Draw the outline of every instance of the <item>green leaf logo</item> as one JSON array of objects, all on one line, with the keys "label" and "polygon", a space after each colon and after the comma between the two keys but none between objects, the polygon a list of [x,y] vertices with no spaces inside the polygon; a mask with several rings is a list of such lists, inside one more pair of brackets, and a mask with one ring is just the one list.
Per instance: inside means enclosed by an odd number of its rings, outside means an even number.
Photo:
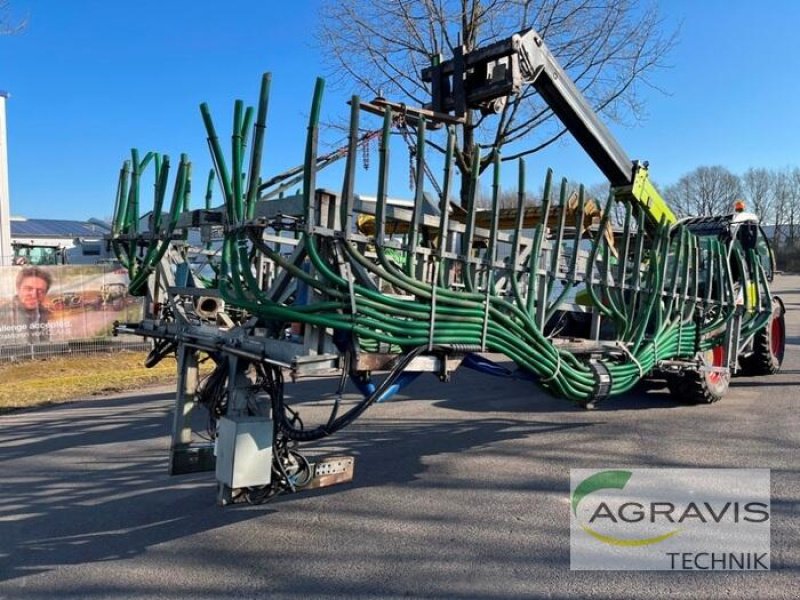
[{"label": "green leaf logo", "polygon": [[[618,470],[608,470],[593,474],[582,481],[575,489],[572,495],[571,504],[573,513],[577,519],[577,509],[582,500],[587,496],[599,490],[608,489],[624,489],[632,475],[632,471]],[[681,530],[677,529],[662,535],[646,538],[619,538],[599,533],[586,525],[580,524],[581,528],[587,533],[599,541],[610,545],[630,547],[652,545],[663,541],[677,534]]]},{"label": "green leaf logo", "polygon": [[633,472],[620,470],[598,472],[583,480],[575,489],[572,496],[572,510],[577,518],[577,508],[581,501],[588,495],[598,490],[605,489],[623,489],[631,477]]}]

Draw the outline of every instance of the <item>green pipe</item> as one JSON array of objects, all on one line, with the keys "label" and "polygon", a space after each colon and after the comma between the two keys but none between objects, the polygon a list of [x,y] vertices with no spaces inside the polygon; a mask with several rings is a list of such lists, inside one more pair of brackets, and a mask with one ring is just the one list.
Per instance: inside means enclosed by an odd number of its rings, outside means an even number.
[{"label": "green pipe", "polygon": [[264,139],[266,131],[266,123],[271,82],[271,73],[263,73],[259,94],[259,100],[255,126],[253,146],[248,177],[246,207],[246,216],[248,220],[253,219],[260,184],[261,168]]},{"label": "green pipe", "polygon": [[316,168],[318,137],[318,125],[322,98],[324,91],[324,80],[319,77],[316,81],[309,120],[303,175],[303,196],[304,214],[306,218],[306,231],[311,232],[313,227],[312,218],[313,212],[312,208],[316,181]]},{"label": "green pipe", "polygon": [[425,161],[425,121],[423,117],[418,121],[417,132],[416,159],[417,162],[416,175],[416,188],[411,221],[409,226],[408,241],[408,258],[406,262],[406,273],[410,276],[414,276],[416,269],[416,264],[418,239],[420,232],[420,224],[422,217],[421,211],[424,200],[424,175],[426,162]]},{"label": "green pipe", "polygon": [[215,173],[214,169],[210,169],[208,174],[206,190],[205,197],[205,210],[211,210],[212,206],[213,188],[214,181],[215,177]]},{"label": "green pipe", "polygon": [[348,152],[346,158],[344,179],[340,203],[340,224],[346,240],[351,239],[353,231],[353,218],[357,156],[360,108],[360,97],[353,95],[350,102],[350,125],[348,139]]},{"label": "green pipe", "polygon": [[555,315],[559,308],[576,284],[576,279],[578,256],[580,246],[582,225],[585,207],[584,206],[584,189],[582,185],[579,188],[579,199],[578,214],[576,220],[576,228],[575,237],[567,278],[559,295],[553,303],[548,308],[546,313],[544,322],[547,323]]},{"label": "green pipe", "polygon": [[232,223],[236,222],[236,214],[231,212],[233,209],[233,192],[227,167],[217,134],[213,124],[208,105],[203,102],[200,106],[201,115],[207,132],[207,137],[212,158],[223,193],[228,223]]},{"label": "green pipe", "polygon": [[233,132],[231,140],[232,171],[231,172],[231,188],[232,196],[230,200],[232,205],[232,213],[235,224],[240,224],[244,215],[243,206],[242,183],[242,148],[243,138],[242,134],[243,122],[243,102],[237,99],[234,104],[233,123]]},{"label": "green pipe", "polygon": [[537,299],[539,280],[539,266],[542,243],[546,234],[551,202],[552,169],[548,169],[546,174],[543,193],[543,203],[539,226],[536,229],[534,236],[533,248],[529,259],[529,266],[527,304],[527,309],[528,313],[532,313],[538,301]]},{"label": "green pipe", "polygon": [[445,274],[447,270],[447,263],[445,257],[445,253],[449,239],[449,197],[452,184],[452,167],[455,144],[455,133],[453,127],[447,127],[447,141],[444,164],[444,183],[439,204],[440,215],[438,233],[439,240],[438,245],[436,270],[438,271],[436,279],[439,286],[444,287],[448,285],[445,280]]},{"label": "green pipe", "polygon": [[476,144],[472,146],[470,174],[468,188],[465,231],[461,241],[461,252],[464,257],[462,270],[465,289],[469,292],[474,292],[476,288],[474,276],[473,248],[475,229],[475,221],[476,211],[475,207],[477,190],[480,172],[480,167],[481,159],[479,146]]},{"label": "green pipe", "polygon": [[385,238],[386,216],[386,208],[388,196],[387,190],[389,175],[390,144],[389,143],[393,114],[391,108],[387,108],[384,115],[383,126],[379,149],[378,189],[376,199],[376,212],[375,216],[376,230],[375,236],[376,242],[376,248],[382,248],[383,242]]}]

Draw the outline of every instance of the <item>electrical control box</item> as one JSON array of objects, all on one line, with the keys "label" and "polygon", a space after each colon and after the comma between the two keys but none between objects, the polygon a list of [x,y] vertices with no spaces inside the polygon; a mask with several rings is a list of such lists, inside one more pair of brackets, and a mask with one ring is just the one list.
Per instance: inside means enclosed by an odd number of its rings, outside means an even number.
[{"label": "electrical control box", "polygon": [[216,477],[217,481],[233,489],[266,485],[270,483],[272,458],[273,426],[272,420],[263,416],[235,416],[220,418],[218,422],[216,469]]}]

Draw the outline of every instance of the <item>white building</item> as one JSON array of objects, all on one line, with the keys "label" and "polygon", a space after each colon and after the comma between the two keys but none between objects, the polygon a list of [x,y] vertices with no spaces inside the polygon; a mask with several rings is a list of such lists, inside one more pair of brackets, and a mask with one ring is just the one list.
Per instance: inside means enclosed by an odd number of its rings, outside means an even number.
[{"label": "white building", "polygon": [[53,265],[58,264],[96,264],[113,258],[113,254],[108,250],[104,236],[110,232],[110,225],[98,219],[84,221],[53,219],[28,219],[20,217],[11,217],[11,240],[15,264]]}]

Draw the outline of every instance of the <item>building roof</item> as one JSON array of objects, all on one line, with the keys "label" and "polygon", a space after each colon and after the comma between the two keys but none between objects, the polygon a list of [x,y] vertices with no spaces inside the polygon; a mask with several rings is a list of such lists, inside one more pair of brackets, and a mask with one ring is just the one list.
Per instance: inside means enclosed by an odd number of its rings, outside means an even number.
[{"label": "building roof", "polygon": [[81,238],[98,238],[110,232],[110,226],[96,219],[85,221],[50,219],[20,219],[15,217],[10,220],[11,238],[28,237]]}]

